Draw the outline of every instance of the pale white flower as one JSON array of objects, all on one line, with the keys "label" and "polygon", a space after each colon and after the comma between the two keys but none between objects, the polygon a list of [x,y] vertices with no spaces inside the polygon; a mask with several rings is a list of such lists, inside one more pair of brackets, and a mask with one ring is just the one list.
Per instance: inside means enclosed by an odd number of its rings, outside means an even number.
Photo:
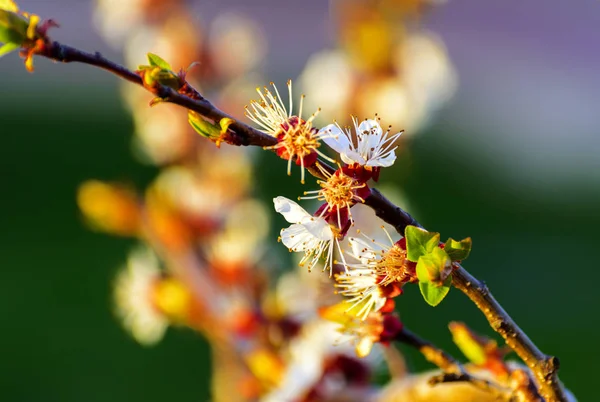
[{"label": "pale white flower", "polygon": [[405,265],[406,259],[406,252],[393,242],[388,232],[384,230],[389,240],[389,244],[383,244],[364,236],[366,240],[359,238],[349,238],[348,243],[352,250],[349,254],[357,261],[353,263],[347,263],[348,271],[336,277],[336,286],[340,289],[339,294],[350,298],[346,301],[351,305],[347,311],[364,321],[370,313],[379,311],[385,304],[389,294],[384,293],[386,286],[395,283],[401,284],[410,279],[410,273]]},{"label": "pale white flower", "polygon": [[333,255],[336,247],[342,256],[337,235],[334,230],[324,218],[312,216],[295,202],[284,197],[280,196],[273,199],[276,211],[283,215],[286,220],[293,225],[281,230],[281,240],[286,247],[291,251],[296,252],[304,252],[304,256],[299,264],[302,266],[307,263],[310,271],[317,263],[325,252],[325,263],[324,270],[328,268],[332,274]]},{"label": "pale white flower", "polygon": [[305,121],[302,117],[304,95],[301,96],[297,116],[293,112],[292,83],[290,79],[287,84],[289,97],[289,111],[284,104],[276,86],[271,82],[274,93],[265,87],[263,92],[257,87],[257,91],[261,99],[257,101],[253,99],[246,108],[246,116],[262,128],[264,132],[276,138],[277,143],[264,149],[272,149],[282,158],[288,161],[287,172],[290,176],[292,161],[301,166],[301,182],[304,183],[305,167],[313,165],[318,156],[333,161],[318,149],[321,145],[320,141],[328,134],[319,132],[312,124],[313,119],[318,115],[320,108]]},{"label": "pale white flower", "polygon": [[257,86],[256,90],[260,97],[260,100],[252,100],[249,106],[246,106],[246,116],[251,120],[261,127],[263,131],[275,137],[287,130],[281,126],[287,123],[294,117],[301,121],[294,124],[297,125],[303,125],[302,131],[306,131],[307,137],[311,137],[317,133],[312,133],[313,128],[311,123],[318,113],[319,110],[305,121],[302,120],[303,102],[305,96],[301,96],[299,105],[298,114],[294,116],[293,109],[292,80],[288,80],[287,84],[288,90],[288,106],[287,108],[274,83],[270,83],[273,88],[273,93],[266,86],[262,92]]},{"label": "pale white flower", "polygon": [[344,163],[351,164],[356,163],[360,165],[372,167],[390,167],[396,160],[394,141],[403,133],[401,131],[389,137],[389,130],[384,133],[379,123],[375,120],[368,119],[359,123],[357,119],[353,117],[354,128],[356,135],[356,145],[354,142],[350,129],[342,129],[337,123],[328,125],[320,130],[323,141],[338,153]]},{"label": "pale white flower", "polygon": [[[305,322],[299,335],[291,340],[286,351],[286,366],[281,383],[274,389],[262,398],[260,402],[287,402],[303,400],[311,389],[322,380],[326,381],[328,394],[333,395],[342,391],[347,384],[342,377],[325,372],[326,363],[333,357],[341,355],[349,357],[354,357],[355,353],[351,338],[340,334],[337,324],[319,318]],[[363,363],[373,368],[378,366],[380,359],[371,359]],[[340,336],[344,337],[344,342],[340,342]]]},{"label": "pale white flower", "polygon": [[380,310],[385,304],[387,299],[382,293],[377,280],[378,279],[376,271],[371,269],[351,269],[347,272],[336,276],[336,286],[339,290],[339,293],[349,298],[346,302],[351,306],[347,309],[362,320],[366,319],[369,313]]},{"label": "pale white flower", "polygon": [[139,248],[132,251],[129,256],[126,268],[117,275],[114,293],[117,314],[121,319],[123,325],[139,343],[147,346],[157,343],[164,335],[169,323],[165,316],[156,309],[152,302],[152,292],[156,281],[160,279],[161,274],[156,256],[148,248]]},{"label": "pale white flower", "polygon": [[218,270],[226,270],[235,267],[250,267],[260,259],[264,250],[263,246],[264,240],[268,232],[269,218],[265,207],[260,201],[248,199],[233,206],[228,212],[224,226],[221,231],[210,238],[206,244],[206,257],[212,267]]}]

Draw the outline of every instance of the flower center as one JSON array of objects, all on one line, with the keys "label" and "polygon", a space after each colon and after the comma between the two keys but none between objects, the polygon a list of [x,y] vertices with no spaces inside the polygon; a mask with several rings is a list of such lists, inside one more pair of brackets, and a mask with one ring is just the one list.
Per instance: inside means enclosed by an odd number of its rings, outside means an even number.
[{"label": "flower center", "polygon": [[316,151],[320,144],[316,137],[317,132],[316,128],[312,127],[312,124],[293,115],[289,120],[282,124],[280,129],[276,136],[278,140],[278,144],[273,147],[277,149],[284,148],[286,152],[285,160],[295,156],[299,159],[302,159],[308,155]]},{"label": "flower center", "polygon": [[405,267],[406,257],[406,251],[402,249],[398,246],[394,245],[382,257],[377,264],[376,270],[378,274],[382,278],[379,283],[380,285],[385,286],[395,282],[404,282],[410,278],[410,274]]},{"label": "flower center", "polygon": [[[321,190],[319,190],[319,194],[322,200],[326,201],[329,206],[329,209],[337,208],[338,210],[352,206],[357,199],[356,190],[365,186],[365,183],[359,184],[352,178],[338,171],[336,173],[329,177],[327,181],[320,181]],[[362,199],[360,201],[365,202]]]}]

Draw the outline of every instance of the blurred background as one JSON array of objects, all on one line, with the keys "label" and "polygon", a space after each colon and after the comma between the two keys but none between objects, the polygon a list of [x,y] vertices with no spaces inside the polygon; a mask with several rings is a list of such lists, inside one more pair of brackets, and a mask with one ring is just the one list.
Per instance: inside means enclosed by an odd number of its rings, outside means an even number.
[{"label": "blurred background", "polygon": [[[589,0],[576,3],[514,0],[494,3],[466,0],[434,5],[418,19],[436,37],[449,60],[443,67],[444,86],[432,96],[444,100],[426,111],[398,108],[398,114],[427,116],[393,128],[408,128],[396,166],[381,173],[384,186],[399,188],[407,206],[426,228],[456,238],[472,236],[475,248],[465,267],[489,285],[498,300],[542,350],[561,359],[560,377],[582,402],[597,394],[594,372],[597,357],[595,341],[600,334],[596,281],[600,280],[597,258],[600,194],[600,77],[597,51],[600,3]],[[3,319],[0,353],[0,399],[8,401],[203,401],[209,399],[210,354],[204,340],[189,330],[170,330],[163,342],[152,348],[142,348],[123,331],[111,312],[111,281],[134,241],[92,232],[84,224],[76,204],[76,188],[86,179],[121,180],[142,190],[158,172],[157,167],[137,161],[132,150],[134,124],[121,95],[128,90],[115,77],[87,66],[54,64],[38,57],[34,75],[26,72],[18,55],[12,54],[0,60],[1,179],[0,284],[0,315]],[[298,77],[309,95],[315,79],[307,72],[317,53],[345,45],[337,34],[345,3],[320,1],[297,2],[220,0],[190,2],[190,20],[206,26],[224,11],[240,13],[252,19],[260,29],[260,82],[250,83],[251,87]],[[110,44],[110,32],[126,26],[128,16],[113,27],[102,26],[96,2],[68,0],[21,0],[21,9],[58,21],[62,27],[50,32],[54,39],[122,61],[133,55]],[[409,327],[458,355],[445,326],[449,320],[467,321],[474,329],[492,335],[483,316],[455,289],[435,310],[423,303],[415,286],[396,301],[403,320]],[[273,196],[298,194],[299,184],[285,175],[284,162],[264,152],[255,171],[256,194],[268,202]],[[385,125],[399,102],[393,97],[377,109]],[[408,350],[409,365],[419,371],[429,366]],[[143,40],[138,42],[139,62],[146,51]],[[239,116],[244,112],[230,103],[229,112]],[[366,89],[353,96],[370,96]],[[419,72],[431,63],[415,66]]]}]

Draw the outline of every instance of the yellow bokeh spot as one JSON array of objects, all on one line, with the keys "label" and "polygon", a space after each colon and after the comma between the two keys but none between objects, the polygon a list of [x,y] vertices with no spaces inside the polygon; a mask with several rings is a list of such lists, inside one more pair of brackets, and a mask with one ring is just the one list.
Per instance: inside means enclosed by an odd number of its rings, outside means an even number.
[{"label": "yellow bokeh spot", "polygon": [[374,343],[372,338],[370,337],[364,337],[359,339],[360,340],[356,343],[355,350],[356,354],[359,358],[363,358],[368,356],[370,353],[373,347]]},{"label": "yellow bokeh spot", "polygon": [[462,353],[473,363],[479,365],[483,365],[487,360],[487,356],[485,348],[474,338],[471,332],[464,324],[453,322],[449,326],[454,343],[458,346]]},{"label": "yellow bokeh spot", "polygon": [[192,297],[188,289],[180,282],[176,279],[172,278],[158,280],[153,289],[152,300],[156,308],[175,321],[184,322],[188,321],[189,314],[192,301]]},{"label": "yellow bokeh spot", "polygon": [[346,301],[341,302],[327,307],[323,307],[319,309],[319,314],[323,319],[340,324],[344,327],[346,327],[355,322],[359,317],[357,314],[360,309],[358,305],[354,306],[350,303]]},{"label": "yellow bokeh spot", "polygon": [[18,6],[17,5],[14,1],[10,0],[0,0],[0,9],[1,9],[12,12],[18,12],[19,10]]},{"label": "yellow bokeh spot", "polygon": [[265,349],[258,349],[251,352],[246,359],[248,366],[255,377],[269,387],[273,387],[279,384],[282,378],[283,368],[284,370],[283,364],[275,354]]},{"label": "yellow bokeh spot", "polygon": [[139,228],[139,211],[135,195],[127,189],[114,185],[95,180],[91,180],[82,184],[78,190],[77,201],[79,207],[85,217],[94,228],[116,234],[125,235],[133,235],[137,233]]}]

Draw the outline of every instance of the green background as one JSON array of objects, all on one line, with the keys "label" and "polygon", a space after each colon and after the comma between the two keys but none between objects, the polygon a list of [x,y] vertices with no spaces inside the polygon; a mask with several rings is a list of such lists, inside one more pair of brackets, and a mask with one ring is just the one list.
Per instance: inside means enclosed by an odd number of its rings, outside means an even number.
[{"label": "green background", "polygon": [[[129,181],[141,188],[155,175],[155,169],[137,164],[129,153],[133,122],[122,108],[116,84],[74,82],[70,85],[43,81],[46,68],[68,74],[76,66],[51,66],[47,61],[38,61],[36,74],[19,73],[3,83],[0,104],[1,134],[0,157],[1,174],[0,217],[0,316],[3,322],[0,343],[0,400],[9,401],[77,402],[82,401],[201,401],[209,399],[210,355],[204,340],[187,330],[170,330],[165,340],[152,350],[137,346],[121,329],[110,311],[111,280],[133,242],[90,232],[83,225],[74,203],[77,184],[89,178]],[[597,260],[598,192],[574,183],[565,203],[515,195],[509,181],[501,180],[502,172],[480,168],[475,161],[461,158],[452,146],[436,140],[462,128],[445,124],[446,115],[442,114],[438,124],[415,138],[407,153],[393,169],[383,171],[382,180],[400,185],[424,226],[453,238],[473,237],[475,249],[465,266],[477,277],[486,281],[499,301],[543,351],[561,357],[561,379],[577,394],[580,401],[594,400],[597,361],[596,342],[600,333],[596,285],[600,277]],[[434,310],[423,303],[416,287],[411,287],[397,302],[405,325],[458,355],[445,326],[449,320],[467,321],[476,330],[492,333],[483,317],[457,289],[452,289],[447,300]],[[257,192],[267,200],[277,195],[295,196],[300,186],[285,175],[285,164],[273,155],[264,155],[257,173]],[[429,367],[420,357],[408,351],[411,366],[420,369]],[[90,77],[105,73],[88,68]],[[30,85],[20,86],[27,79]]]}]

